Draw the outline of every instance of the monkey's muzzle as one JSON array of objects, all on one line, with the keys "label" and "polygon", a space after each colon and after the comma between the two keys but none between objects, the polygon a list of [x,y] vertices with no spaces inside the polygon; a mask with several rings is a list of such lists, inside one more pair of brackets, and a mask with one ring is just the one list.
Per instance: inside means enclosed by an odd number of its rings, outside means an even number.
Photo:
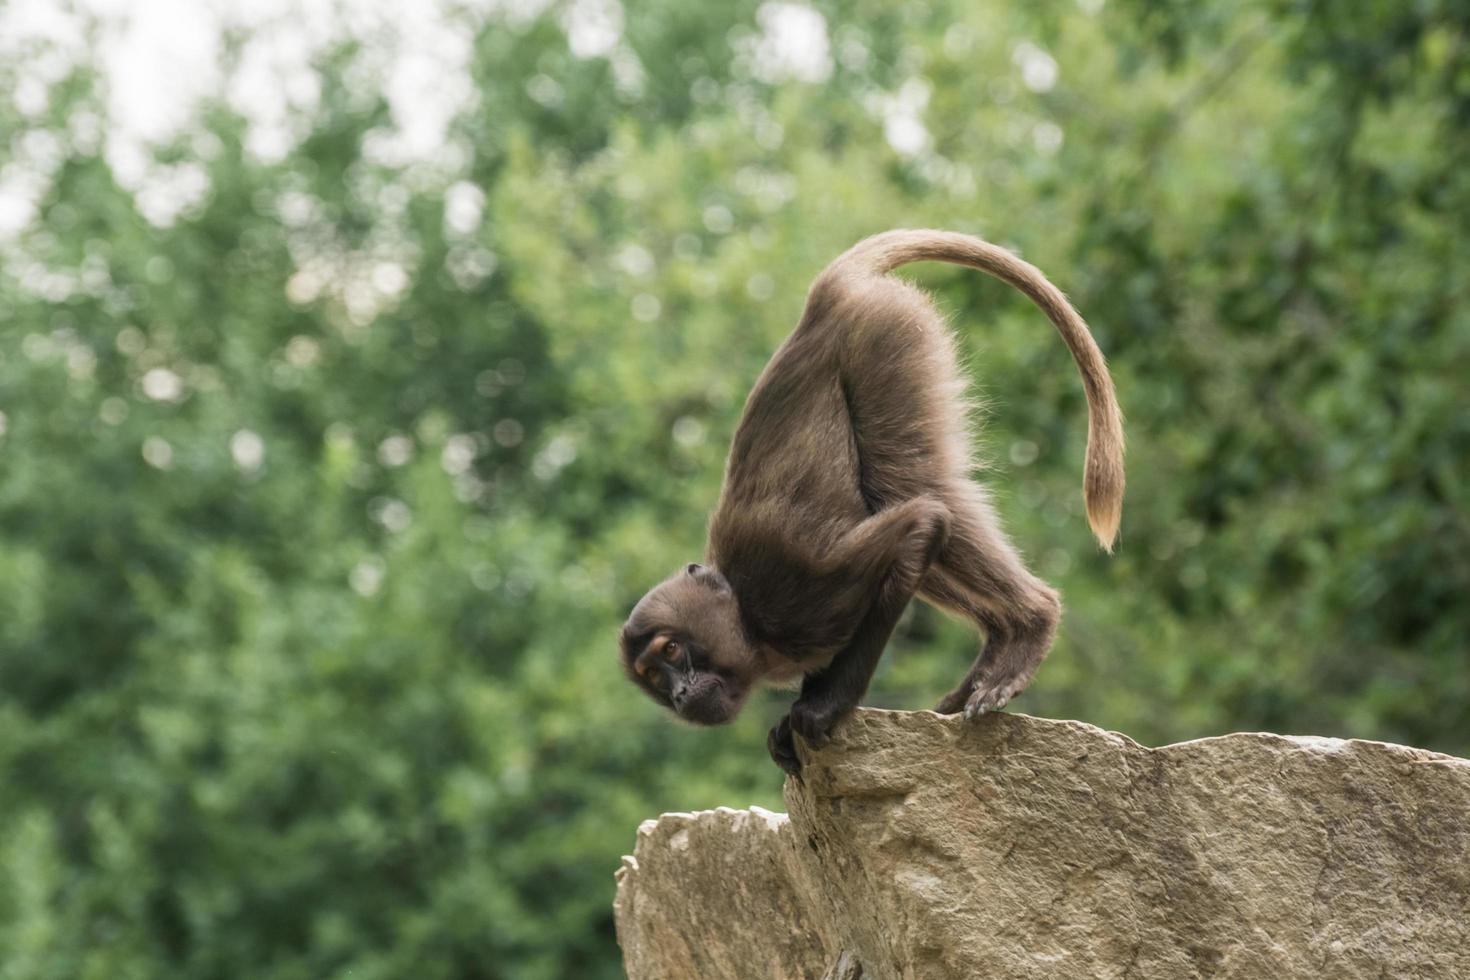
[{"label": "monkey's muzzle", "polygon": [[675,712],[683,719],[699,725],[711,726],[726,723],[733,718],[739,706],[739,701],[730,697],[719,679],[708,675],[698,675],[688,682],[680,683],[670,694]]}]

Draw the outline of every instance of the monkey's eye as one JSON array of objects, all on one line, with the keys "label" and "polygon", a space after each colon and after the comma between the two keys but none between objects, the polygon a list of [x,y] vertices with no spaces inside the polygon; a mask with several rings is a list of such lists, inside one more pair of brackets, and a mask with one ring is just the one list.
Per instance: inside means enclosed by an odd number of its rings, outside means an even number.
[{"label": "monkey's eye", "polygon": [[678,642],[674,640],[669,640],[664,647],[662,651],[664,658],[670,662],[674,662],[678,658],[680,651],[680,646]]}]

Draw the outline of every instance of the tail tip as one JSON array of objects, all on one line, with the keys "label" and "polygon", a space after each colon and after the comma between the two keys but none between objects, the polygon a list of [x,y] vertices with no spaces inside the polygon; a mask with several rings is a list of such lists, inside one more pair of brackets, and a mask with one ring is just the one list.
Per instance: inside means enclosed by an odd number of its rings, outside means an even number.
[{"label": "tail tip", "polygon": [[1119,515],[1115,514],[1108,519],[1101,519],[1089,514],[1089,524],[1103,551],[1109,555],[1113,553],[1119,531]]},{"label": "tail tip", "polygon": [[1103,550],[1112,555],[1118,536],[1121,522],[1122,496],[1120,489],[1118,493],[1094,494],[1090,493],[1086,495],[1086,515],[1088,523]]},{"label": "tail tip", "polygon": [[1087,521],[1104,551],[1112,554],[1119,533],[1124,495],[1125,479],[1123,467],[1121,437],[1108,440],[1109,451],[1095,452],[1093,442],[1089,443],[1085,468],[1083,492]]}]

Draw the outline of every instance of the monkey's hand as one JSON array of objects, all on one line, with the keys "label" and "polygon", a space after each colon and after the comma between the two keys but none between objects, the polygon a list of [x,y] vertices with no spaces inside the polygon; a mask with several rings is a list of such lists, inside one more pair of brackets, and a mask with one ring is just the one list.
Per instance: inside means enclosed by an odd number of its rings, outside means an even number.
[{"label": "monkey's hand", "polygon": [[811,746],[820,748],[828,743],[830,731],[841,718],[851,711],[853,706],[830,696],[804,696],[793,704],[788,715],[792,730],[799,734]]},{"label": "monkey's hand", "polygon": [[768,751],[772,758],[781,769],[792,775],[800,775],[801,764],[795,748],[789,714],[769,731],[767,743]]},{"label": "monkey's hand", "polygon": [[797,741],[791,736],[795,732],[809,745],[819,749],[829,741],[828,734],[838,719],[847,714],[848,708],[826,699],[810,698],[796,702],[766,738],[766,750],[778,765],[793,776],[801,776],[801,759],[797,754]]},{"label": "monkey's hand", "polygon": [[793,775],[800,775],[801,763],[796,751],[793,733],[800,734],[805,742],[814,747],[820,747],[828,743],[831,729],[851,708],[830,698],[808,697],[794,703],[787,715],[768,734],[768,750],[773,760],[786,772]]}]

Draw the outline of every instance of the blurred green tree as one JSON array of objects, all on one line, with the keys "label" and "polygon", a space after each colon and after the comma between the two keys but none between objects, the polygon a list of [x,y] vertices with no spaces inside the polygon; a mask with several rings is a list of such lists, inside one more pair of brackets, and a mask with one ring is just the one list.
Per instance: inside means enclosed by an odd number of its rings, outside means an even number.
[{"label": "blurred green tree", "polygon": [[[291,118],[297,137],[278,155],[252,149],[251,122],[222,92],[147,161],[178,200],[171,209],[120,178],[103,150],[110,112],[99,49],[49,83],[42,108],[0,99],[0,176],[43,178],[36,216],[0,245],[0,979],[140,977],[617,977],[609,875],[639,820],[662,810],[780,801],[762,741],[783,700],[773,695],[727,731],[676,729],[623,683],[614,660],[614,629],[645,586],[697,553],[742,395],[797,315],[810,277],[858,236],[893,226],[938,225],[977,232],[1020,249],[1070,291],[1110,356],[1130,422],[1131,486],[1119,556],[1095,555],[1079,512],[1083,404],[1066,352],[1025,300],[967,270],[915,270],[953,314],[990,405],[984,427],[991,482],[1017,539],[1069,601],[1062,640],[1023,704],[1161,741],[1252,728],[1385,738],[1470,753],[1470,424],[1465,379],[1470,376],[1470,13],[1455,3],[1325,5],[888,3],[854,0],[818,4],[653,2],[617,8],[615,44],[577,48],[585,4],[462,19],[474,92],[436,160],[408,163],[390,151],[396,123],[367,42],[344,32],[314,63],[319,96]],[[969,630],[916,607],[875,684],[876,703],[925,708],[975,653]],[[0,62],[0,93],[35,84],[45,47]],[[226,38],[226,80],[234,78],[249,35]]]}]

